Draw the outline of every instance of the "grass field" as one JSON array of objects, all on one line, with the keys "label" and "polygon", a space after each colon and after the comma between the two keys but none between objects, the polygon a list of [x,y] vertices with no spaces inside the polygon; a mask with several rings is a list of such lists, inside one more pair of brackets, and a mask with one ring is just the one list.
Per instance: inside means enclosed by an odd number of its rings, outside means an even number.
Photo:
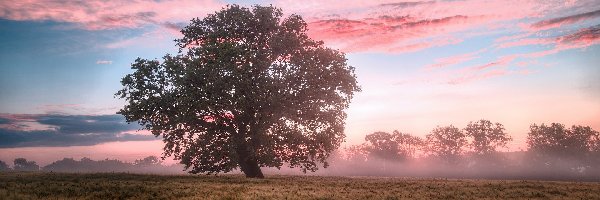
[{"label": "grass field", "polygon": [[208,176],[193,176],[189,175],[177,176],[125,174],[121,173],[76,174],[41,173],[0,173],[0,199],[481,199],[485,198],[490,199],[600,199],[600,183],[572,182],[526,181],[472,180],[389,178],[361,177],[282,176],[269,176],[265,179],[249,179],[236,175]]}]

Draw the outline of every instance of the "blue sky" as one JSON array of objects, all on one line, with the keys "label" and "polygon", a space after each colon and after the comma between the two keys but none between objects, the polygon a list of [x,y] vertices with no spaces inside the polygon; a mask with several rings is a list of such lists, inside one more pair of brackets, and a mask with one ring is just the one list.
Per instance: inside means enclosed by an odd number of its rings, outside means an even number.
[{"label": "blue sky", "polygon": [[[556,122],[571,125],[587,125],[600,130],[600,17],[600,4],[594,0],[554,1],[472,0],[450,1],[301,1],[274,0],[270,1],[244,1],[245,5],[270,4],[282,8],[286,15],[293,13],[302,15],[309,25],[309,35],[347,53],[348,63],[355,66],[362,92],[357,94],[349,110],[346,130],[348,144],[361,143],[366,133],[397,130],[423,136],[436,126],[453,124],[459,127],[483,118],[504,124],[515,140],[509,146],[513,150],[525,147],[524,139],[530,124]],[[184,25],[193,17],[202,17],[236,1],[200,1],[174,0],[170,1],[88,1],[76,3],[64,1],[19,3],[10,1],[0,2],[0,141],[15,131],[53,131],[64,134],[59,128],[44,123],[43,118],[113,116],[124,102],[112,96],[121,87],[119,79],[131,71],[128,66],[137,58],[160,58],[167,53],[177,53],[173,40],[181,36],[175,29]],[[147,137],[116,138],[125,131],[135,131],[135,126],[122,125],[129,130],[109,130],[113,139],[106,139],[106,134],[90,139],[98,142],[47,143],[39,142],[29,146],[93,146],[108,142],[145,141]],[[0,155],[0,159],[18,154],[18,149],[28,145],[15,142],[10,154]],[[161,149],[154,141],[147,149]],[[106,133],[94,128],[94,133]]]}]

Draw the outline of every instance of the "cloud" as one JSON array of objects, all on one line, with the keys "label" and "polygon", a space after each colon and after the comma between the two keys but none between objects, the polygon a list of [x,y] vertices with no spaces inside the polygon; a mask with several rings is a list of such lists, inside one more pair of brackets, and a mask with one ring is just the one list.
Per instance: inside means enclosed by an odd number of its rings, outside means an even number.
[{"label": "cloud", "polygon": [[590,46],[600,44],[600,24],[586,28],[583,28],[573,33],[557,37],[550,39],[541,39],[543,44],[551,44],[554,46],[550,49],[534,52],[519,54],[516,55],[527,58],[532,58],[541,57],[558,53],[562,51],[573,49],[579,49],[586,48]]},{"label": "cloud", "polygon": [[482,16],[470,17],[458,15],[435,19],[423,19],[419,20],[409,16],[394,16],[384,15],[376,18],[366,18],[358,20],[344,19],[331,19],[314,21],[309,23],[309,34],[312,38],[325,41],[329,44],[346,52],[353,52],[374,51],[396,53],[412,52],[433,47],[459,43],[463,40],[447,34],[439,34],[445,31],[450,32],[460,30],[465,23],[484,20]]},{"label": "cloud", "polygon": [[220,2],[215,0],[183,0],[161,1],[107,1],[99,0],[77,1],[56,1],[32,0],[27,2],[19,1],[0,1],[0,18],[11,20],[24,21],[39,21],[50,20],[60,22],[74,23],[85,29],[92,30],[98,30],[122,28],[136,28],[151,24],[155,24],[159,25],[165,23],[187,21],[195,17],[199,17],[215,11],[219,9],[224,5]]},{"label": "cloud", "polygon": [[380,6],[387,7],[391,7],[402,8],[418,6],[422,5],[433,4],[436,2],[434,1],[418,1],[416,2],[404,2],[388,3],[380,4]]},{"label": "cloud", "polygon": [[[545,1],[493,0],[484,2],[476,0],[448,1],[408,1],[404,2],[390,1],[375,1],[371,2],[359,1],[327,1],[293,2],[283,0],[275,2],[277,6],[281,6],[286,10],[303,15],[308,22],[309,34],[312,38],[323,41],[328,45],[346,52],[376,52],[399,53],[412,52],[417,50],[450,45],[457,43],[444,41],[448,38],[453,38],[457,41],[463,41],[479,35],[475,34],[466,34],[475,31],[484,35],[493,34],[495,29],[502,31],[507,27],[520,28],[513,25],[518,21],[530,18],[537,18],[548,12],[569,9],[563,3],[556,1]],[[429,41],[440,41],[435,45]]]},{"label": "cloud", "polygon": [[[122,116],[118,115],[24,115],[4,114],[0,116],[0,121],[7,122],[2,125],[13,124],[17,126],[0,126],[0,148],[50,146],[82,146],[99,144],[104,142],[125,141],[140,141],[153,140],[157,139],[153,135],[131,133],[140,128],[138,124],[127,124]],[[32,130],[31,126],[39,126]],[[25,121],[29,123],[22,123]]]},{"label": "cloud", "polygon": [[97,59],[96,64],[112,64],[112,61],[108,60],[98,60]]},{"label": "cloud", "polygon": [[462,54],[456,55],[448,57],[436,59],[434,64],[429,65],[425,67],[426,70],[430,70],[440,68],[447,66],[453,65],[469,61],[474,59],[478,57],[476,56],[488,50],[487,49],[483,49],[478,51]]},{"label": "cloud", "polygon": [[582,29],[572,34],[569,34],[561,37],[557,39],[560,45],[558,46],[570,46],[585,47],[593,45],[599,42],[600,38],[600,24],[594,26]]},{"label": "cloud", "polygon": [[600,17],[600,10],[596,10],[594,11],[588,12],[562,17],[549,19],[547,20],[540,21],[531,25],[531,28],[538,30],[554,28],[560,27],[564,25],[571,24],[581,21],[598,17]]}]

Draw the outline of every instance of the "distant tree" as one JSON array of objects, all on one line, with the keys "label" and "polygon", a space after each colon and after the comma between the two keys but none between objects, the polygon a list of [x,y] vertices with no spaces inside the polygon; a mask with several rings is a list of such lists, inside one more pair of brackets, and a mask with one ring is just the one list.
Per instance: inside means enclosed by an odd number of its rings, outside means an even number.
[{"label": "distant tree", "polygon": [[83,166],[82,166],[81,162],[77,161],[72,158],[64,158],[61,160],[59,160],[45,166],[43,168],[44,171],[63,172],[81,172],[85,171]]},{"label": "distant tree", "polygon": [[149,156],[142,159],[136,160],[134,162],[135,167],[136,166],[155,166],[160,165],[162,164],[162,160],[156,156]]},{"label": "distant tree", "polygon": [[406,158],[415,158],[418,151],[422,149],[424,144],[424,140],[419,137],[404,133],[398,132],[400,131],[395,130],[393,133],[393,137],[396,142],[398,145],[398,151]]},{"label": "distant tree", "polygon": [[5,171],[9,171],[11,170],[9,166],[4,162],[0,160],[0,172]]},{"label": "distant tree", "polygon": [[386,132],[379,131],[366,135],[365,139],[366,143],[365,147],[367,152],[369,152],[369,157],[372,158],[376,157],[377,158],[392,160],[399,160],[402,158],[398,151],[398,143],[394,140],[393,135]]},{"label": "distant tree", "polygon": [[18,158],[14,160],[14,170],[17,171],[37,171],[39,170],[39,166],[37,165],[35,161],[28,161],[24,158]]},{"label": "distant tree", "polygon": [[344,159],[346,159],[347,161],[358,162],[362,162],[367,161],[368,155],[369,154],[368,152],[365,144],[361,144],[359,145],[353,145],[344,149],[344,154],[345,152]]},{"label": "distant tree", "polygon": [[439,126],[432,130],[431,133],[426,136],[425,149],[427,153],[431,156],[442,159],[448,162],[452,163],[457,161],[463,153],[464,149],[467,144],[466,135],[459,129],[451,125],[449,126],[439,127]]},{"label": "distant tree", "polygon": [[567,157],[579,156],[584,155],[588,152],[594,150],[594,139],[599,133],[589,127],[578,126],[574,126],[570,129],[566,128],[563,124],[557,123],[553,123],[549,126],[544,124],[538,125],[534,124],[530,126],[530,132],[528,133],[527,142],[529,150],[530,151],[556,156]]},{"label": "distant tree", "polygon": [[488,120],[483,120],[475,122],[470,122],[464,130],[467,137],[471,137],[472,141],[469,145],[473,151],[477,155],[489,155],[496,152],[498,148],[506,147],[507,143],[513,139],[503,131],[505,131],[504,125],[497,123],[493,123]]},{"label": "distant tree", "polygon": [[598,164],[597,154],[595,152],[596,147],[595,141],[598,136],[598,132],[587,126],[572,126],[570,129],[559,123],[553,123],[548,126],[544,124],[538,125],[534,124],[530,126],[530,132],[528,133],[527,142],[530,155],[535,163],[543,163],[549,166],[569,168],[586,166],[592,164]]},{"label": "distant tree", "polygon": [[375,157],[389,160],[393,160],[400,161],[410,159],[414,157],[418,149],[420,149],[423,144],[423,140],[418,137],[403,133],[396,130],[392,134],[385,132],[380,131],[369,134],[365,137],[365,142],[362,146],[368,153],[369,157]]},{"label": "distant tree", "polygon": [[137,122],[157,136],[162,135],[165,143],[164,156],[173,156],[194,173],[209,173],[228,172],[239,167],[249,177],[263,177],[260,167],[281,167],[285,162],[304,171],[317,171],[319,162],[327,166],[326,158],[345,140],[344,129],[345,111],[354,93],[360,90],[352,67],[347,65],[345,55],[338,51],[323,46],[323,42],[310,39],[307,35],[307,24],[298,14],[282,19],[282,10],[269,6],[255,6],[251,9],[233,5],[202,19],[195,19],[182,30],[183,38],[176,40],[180,50],[178,55],[166,55],[163,62],[138,58],[132,65],[133,73],[125,76],[121,82],[124,87],[115,95],[128,101],[125,107],[118,112],[124,116],[128,122]]}]

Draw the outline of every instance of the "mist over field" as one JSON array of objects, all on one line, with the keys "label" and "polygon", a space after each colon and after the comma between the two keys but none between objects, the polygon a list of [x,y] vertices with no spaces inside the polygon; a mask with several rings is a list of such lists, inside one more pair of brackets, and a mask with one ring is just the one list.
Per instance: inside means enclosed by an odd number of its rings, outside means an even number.
[{"label": "mist over field", "polygon": [[[544,161],[535,161],[534,155],[524,151],[519,152],[500,152],[491,157],[483,157],[465,156],[452,163],[439,159],[426,157],[400,161],[379,158],[349,157],[341,153],[336,153],[328,160],[329,166],[325,168],[321,168],[317,171],[304,173],[296,168],[283,167],[279,169],[273,168],[262,168],[267,177],[279,175],[339,176],[418,178],[482,179],[517,180],[549,180],[572,181],[587,181],[600,182],[600,163],[580,160],[575,158],[553,157],[546,157]],[[15,170],[15,165],[7,165],[10,169],[5,168],[1,171],[37,171],[61,173],[97,173],[101,172],[116,173],[178,175],[190,175],[181,164],[162,164],[156,156],[150,156],[130,163],[113,159],[99,160],[93,160],[86,158],[79,160],[66,158],[38,168],[20,164]],[[238,169],[231,172],[220,174],[243,174]]]}]

